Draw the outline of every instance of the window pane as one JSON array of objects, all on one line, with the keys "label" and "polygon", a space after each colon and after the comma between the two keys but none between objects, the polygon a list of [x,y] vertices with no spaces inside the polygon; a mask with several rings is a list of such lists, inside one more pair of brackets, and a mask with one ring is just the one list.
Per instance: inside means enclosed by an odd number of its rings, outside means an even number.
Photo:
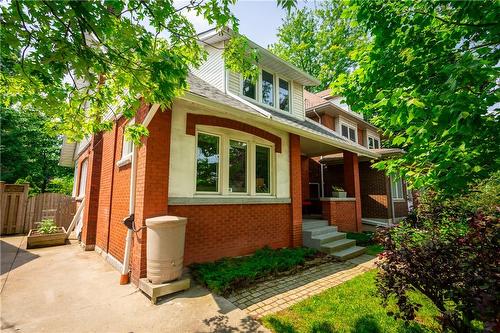
[{"label": "window pane", "polygon": [[342,136],[348,138],[348,127],[344,125],[342,125],[341,128],[341,132]]},{"label": "window pane", "polygon": [[289,86],[288,82],[281,79],[279,81],[279,99],[280,109],[285,111],[289,111]]},{"label": "window pane", "polygon": [[206,192],[218,192],[219,143],[219,137],[200,133],[198,134],[197,151],[197,171],[196,190]]},{"label": "window pane", "polygon": [[229,156],[229,186],[232,192],[247,192],[247,168],[247,143],[231,140],[230,139]]},{"label": "window pane", "polygon": [[378,140],[374,140],[375,145],[374,143],[375,149],[379,149],[380,145],[379,147],[379,141]]},{"label": "window pane", "polygon": [[274,84],[273,75],[265,71],[262,71],[262,102],[271,106],[274,106],[274,93],[273,95],[274,88]]},{"label": "window pane", "polygon": [[85,194],[86,185],[87,175],[88,163],[88,159],[86,159],[82,162],[81,167],[80,176],[79,189],[78,196],[84,196]]},{"label": "window pane", "polygon": [[270,149],[266,147],[256,146],[256,193],[270,193]]},{"label": "window pane", "polygon": [[349,138],[351,141],[356,142],[355,131],[353,128],[349,128]]},{"label": "window pane", "polygon": [[374,142],[373,138],[369,137],[368,140],[368,147],[371,149],[375,148],[374,147]]},{"label": "window pane", "polygon": [[255,83],[248,79],[244,79],[243,84],[243,95],[249,97],[253,99],[256,99],[256,87]]}]

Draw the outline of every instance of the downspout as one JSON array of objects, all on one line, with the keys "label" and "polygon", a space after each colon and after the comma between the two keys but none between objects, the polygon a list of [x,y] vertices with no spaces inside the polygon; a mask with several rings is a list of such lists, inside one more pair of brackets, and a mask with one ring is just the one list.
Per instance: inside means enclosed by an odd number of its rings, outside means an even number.
[{"label": "downspout", "polygon": [[390,227],[393,223],[394,224],[395,219],[395,215],[394,202],[392,194],[392,181],[390,176],[389,178],[390,199],[391,209],[391,218],[389,223]]},{"label": "downspout", "polygon": [[[130,258],[134,228],[135,200],[136,190],[137,168],[137,149],[135,144],[133,144],[132,153],[131,166],[130,187],[129,210],[129,216],[123,221],[131,224],[128,226],[125,247],[124,258],[120,280],[120,284],[128,284],[130,280],[129,273],[129,268]],[[154,104],[149,111],[144,120],[142,124],[145,127],[147,127],[153,118],[159,108],[159,104]]]},{"label": "downspout", "polygon": [[[323,199],[324,195],[324,167],[323,163],[320,163],[321,166],[320,171],[321,192],[320,195]],[[316,113],[316,109],[313,109],[314,114],[318,117],[318,120],[319,124],[322,124],[321,118],[317,112]],[[321,157],[321,161],[323,158],[323,154]]]}]

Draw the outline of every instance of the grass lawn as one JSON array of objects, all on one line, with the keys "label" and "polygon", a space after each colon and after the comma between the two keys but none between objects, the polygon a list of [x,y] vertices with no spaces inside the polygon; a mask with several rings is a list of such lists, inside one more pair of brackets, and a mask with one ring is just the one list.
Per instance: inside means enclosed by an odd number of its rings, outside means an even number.
[{"label": "grass lawn", "polygon": [[[276,314],[267,316],[262,319],[264,325],[273,331],[281,333],[304,332],[326,333],[333,332],[366,333],[379,333],[392,332],[396,333],[419,332],[439,332],[439,324],[433,319],[438,313],[432,304],[421,295],[415,294],[411,295],[423,305],[418,314],[417,319],[418,323],[407,325],[401,320],[397,320],[387,315],[387,310],[380,305],[380,298],[376,296],[376,289],[375,282],[376,270],[373,270],[317,295],[298,303],[291,307]],[[391,309],[396,309],[393,305]]]}]

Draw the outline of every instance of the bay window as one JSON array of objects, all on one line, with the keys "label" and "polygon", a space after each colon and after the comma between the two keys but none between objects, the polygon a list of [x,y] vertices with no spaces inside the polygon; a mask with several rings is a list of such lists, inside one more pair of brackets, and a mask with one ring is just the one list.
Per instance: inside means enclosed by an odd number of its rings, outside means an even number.
[{"label": "bay window", "polygon": [[219,174],[219,137],[212,135],[202,133],[198,133],[197,144],[196,187],[196,191],[201,192],[218,192]]},{"label": "bay window", "polygon": [[195,190],[198,195],[246,195],[268,195],[273,194],[275,188],[272,184],[274,177],[274,149],[272,145],[267,145],[264,140],[244,136],[240,139],[236,139],[235,131],[221,130],[214,129],[213,133],[197,131],[196,162],[196,175]]},{"label": "bay window", "polygon": [[279,108],[284,111],[289,111],[289,83],[283,79],[279,79]]}]

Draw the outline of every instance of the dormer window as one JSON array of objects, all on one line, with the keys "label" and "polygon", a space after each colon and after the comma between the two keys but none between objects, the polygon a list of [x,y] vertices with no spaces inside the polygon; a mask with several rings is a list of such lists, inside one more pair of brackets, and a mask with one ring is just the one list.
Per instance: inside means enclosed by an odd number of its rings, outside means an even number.
[{"label": "dormer window", "polygon": [[266,104],[270,106],[274,106],[274,78],[273,74],[271,74],[263,70],[262,73],[262,103]]},{"label": "dormer window", "polygon": [[354,142],[357,142],[356,132],[357,132],[355,127],[348,125],[343,123],[342,125],[341,123],[341,135],[346,138]]},{"label": "dormer window", "polygon": [[256,99],[256,83],[249,79],[244,79],[243,82],[243,95],[250,98],[255,99]]},{"label": "dormer window", "polygon": [[285,111],[289,111],[289,82],[286,81],[280,78],[279,81],[279,105],[281,110]]},{"label": "dormer window", "polygon": [[379,149],[380,147],[380,141],[378,139],[369,136],[368,139],[368,148],[371,149]]}]

